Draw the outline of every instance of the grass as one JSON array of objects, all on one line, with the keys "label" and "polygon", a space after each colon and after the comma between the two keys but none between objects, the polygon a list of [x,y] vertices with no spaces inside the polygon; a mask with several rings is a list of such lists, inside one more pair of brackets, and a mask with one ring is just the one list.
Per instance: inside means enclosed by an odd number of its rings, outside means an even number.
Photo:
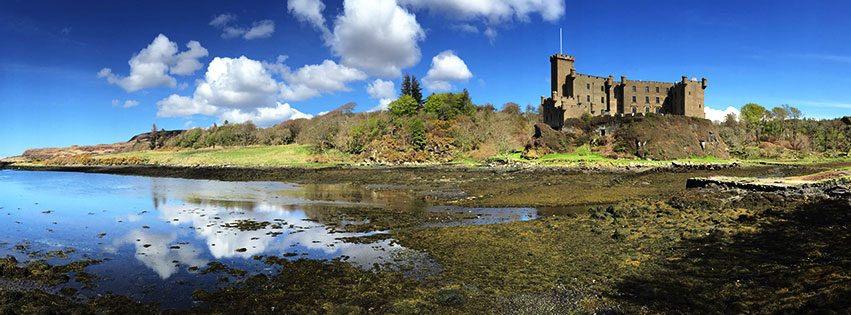
[{"label": "grass", "polygon": [[[255,146],[232,148],[213,148],[173,151],[169,150],[151,151],[139,151],[99,156],[98,158],[121,157],[136,157],[147,160],[152,164],[177,165],[183,166],[204,165],[260,166],[309,166],[332,165],[352,162],[347,155],[337,152],[330,152],[317,157],[304,145],[291,144],[279,146]],[[324,163],[316,162],[317,158],[328,162]]]}]

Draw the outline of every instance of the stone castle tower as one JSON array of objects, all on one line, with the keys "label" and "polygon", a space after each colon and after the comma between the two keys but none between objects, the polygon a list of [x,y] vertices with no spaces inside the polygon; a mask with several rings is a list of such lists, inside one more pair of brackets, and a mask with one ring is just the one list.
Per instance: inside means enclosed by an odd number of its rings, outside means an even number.
[{"label": "stone castle tower", "polygon": [[707,86],[707,81],[705,77],[699,81],[682,76],[682,81],[673,83],[667,82],[626,80],[626,76],[620,76],[620,81],[615,81],[614,76],[602,77],[578,74],[574,67],[575,57],[560,54],[556,54],[550,57],[551,69],[551,97],[541,97],[543,121],[555,129],[560,129],[567,118],[579,118],[584,112],[594,116],[607,115],[635,115],[647,113],[681,115],[704,118],[704,91]]}]

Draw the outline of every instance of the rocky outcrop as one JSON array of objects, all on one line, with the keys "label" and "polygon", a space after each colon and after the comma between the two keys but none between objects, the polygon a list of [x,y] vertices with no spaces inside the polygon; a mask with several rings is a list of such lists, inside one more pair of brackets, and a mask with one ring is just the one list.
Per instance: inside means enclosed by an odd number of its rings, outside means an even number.
[{"label": "rocky outcrop", "polygon": [[536,159],[550,153],[571,153],[580,146],[587,146],[592,151],[611,158],[635,158],[655,160],[664,160],[683,159],[695,157],[703,158],[709,156],[724,159],[730,158],[726,145],[718,135],[718,128],[710,120],[674,115],[662,116],[653,114],[645,116],[607,116],[595,117],[588,122],[577,119],[567,119],[560,130],[554,130],[548,125],[541,123],[535,125],[535,134],[524,149],[523,156],[528,159]]},{"label": "rocky outcrop", "polygon": [[710,177],[708,178],[696,178],[688,179],[686,185],[688,189],[701,188],[706,188],[720,190],[726,190],[754,192],[768,192],[790,197],[812,197],[835,198],[845,198],[851,200],[851,179],[846,178],[842,179],[817,182],[803,182],[789,181],[782,179],[750,178],[726,177]]}]

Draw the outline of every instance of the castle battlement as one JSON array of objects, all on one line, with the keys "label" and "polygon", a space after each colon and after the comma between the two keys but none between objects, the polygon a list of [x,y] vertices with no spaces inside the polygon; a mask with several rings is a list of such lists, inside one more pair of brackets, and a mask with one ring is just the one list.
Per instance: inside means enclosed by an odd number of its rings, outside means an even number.
[{"label": "castle battlement", "polygon": [[579,117],[584,113],[595,115],[650,114],[648,113],[683,115],[704,118],[704,91],[707,86],[707,79],[702,77],[699,81],[695,78],[690,79],[686,76],[682,76],[682,80],[673,82],[634,80],[627,80],[625,75],[620,76],[620,81],[616,81],[614,76],[603,77],[577,73],[574,67],[575,57],[561,54],[550,55],[551,71],[551,97],[542,97],[542,102],[544,121],[557,130],[563,125],[565,119]]}]

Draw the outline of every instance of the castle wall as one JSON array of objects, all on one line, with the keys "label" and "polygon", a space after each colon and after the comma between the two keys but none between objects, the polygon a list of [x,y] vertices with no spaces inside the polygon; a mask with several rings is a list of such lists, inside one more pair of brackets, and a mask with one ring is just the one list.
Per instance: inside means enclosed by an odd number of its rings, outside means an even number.
[{"label": "castle wall", "polygon": [[623,93],[622,102],[624,107],[618,112],[623,114],[640,113],[665,113],[665,104],[668,100],[670,94],[670,90],[674,84],[669,82],[630,80],[626,80],[621,82]]},{"label": "castle wall", "polygon": [[[609,109],[608,99],[610,98],[610,92],[606,84],[607,78],[578,74],[572,78],[574,96],[578,104],[588,108],[588,112],[595,116],[605,114]],[[581,112],[578,114],[581,116]]]},{"label": "castle wall", "polygon": [[704,91],[707,86],[706,79],[692,81],[683,76],[683,81],[674,83],[657,81],[628,80],[622,75],[620,82],[615,82],[613,76],[605,77],[577,74],[574,67],[575,57],[557,54],[550,57],[551,67],[551,97],[542,99],[544,121],[555,129],[561,128],[565,118],[577,118],[586,113],[596,116],[600,115],[657,113],[662,114],[685,115],[693,117],[705,118],[704,109]]}]

